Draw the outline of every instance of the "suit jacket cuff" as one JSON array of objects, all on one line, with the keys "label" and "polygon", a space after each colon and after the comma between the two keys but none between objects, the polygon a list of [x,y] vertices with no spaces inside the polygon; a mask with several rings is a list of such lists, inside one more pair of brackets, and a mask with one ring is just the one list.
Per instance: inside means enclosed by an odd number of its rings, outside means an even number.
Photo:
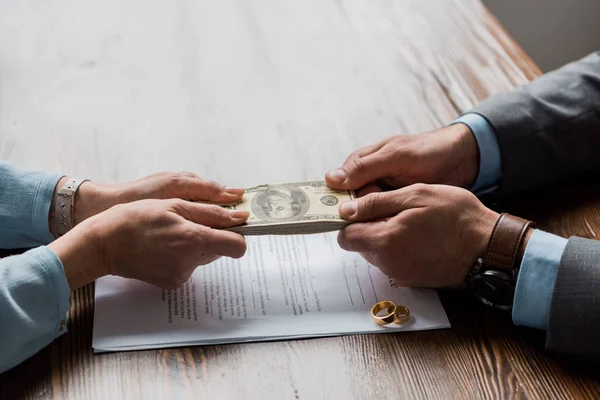
[{"label": "suit jacket cuff", "polygon": [[545,75],[530,83],[505,93],[496,94],[483,101],[470,111],[484,117],[493,127],[501,150],[502,166],[502,182],[496,194],[504,195],[527,189],[576,172],[600,167],[600,160],[597,151],[600,145],[598,126],[600,122],[600,51]]},{"label": "suit jacket cuff", "polygon": [[546,346],[552,350],[581,355],[589,357],[600,357],[600,347],[599,343],[600,333],[600,296],[598,292],[598,283],[600,279],[600,242],[576,237],[572,237],[568,241],[559,266],[551,303]]}]

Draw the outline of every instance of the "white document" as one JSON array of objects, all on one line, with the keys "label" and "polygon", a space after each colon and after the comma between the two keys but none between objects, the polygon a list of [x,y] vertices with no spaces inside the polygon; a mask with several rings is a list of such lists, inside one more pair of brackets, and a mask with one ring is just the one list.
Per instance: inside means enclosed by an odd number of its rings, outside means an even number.
[{"label": "white document", "polygon": [[[184,287],[174,290],[164,290],[142,282],[111,276],[96,281],[93,347],[96,352],[118,351],[191,345],[201,345],[354,334],[394,332],[446,328],[450,325],[436,292],[432,290],[399,288],[390,279],[356,254],[342,251],[337,244],[335,233],[305,236],[268,236],[247,238],[248,252],[241,260],[223,258],[209,265],[198,268]],[[411,317],[405,324],[375,325],[369,311],[375,303],[382,300],[391,300],[410,309]]]}]

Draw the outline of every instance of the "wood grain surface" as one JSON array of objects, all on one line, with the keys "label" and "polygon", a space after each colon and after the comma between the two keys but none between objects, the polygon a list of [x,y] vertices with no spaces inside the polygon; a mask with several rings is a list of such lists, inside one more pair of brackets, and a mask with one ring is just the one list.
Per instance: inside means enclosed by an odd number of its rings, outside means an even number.
[{"label": "wood grain surface", "polygon": [[[230,185],[247,186],[262,183],[318,178],[339,164],[354,149],[396,133],[419,133],[439,127],[493,93],[508,90],[538,76],[539,70],[478,0],[186,0],[24,1],[0,0],[0,158],[25,167],[53,170],[106,182],[122,181],[163,170],[189,170]],[[544,351],[544,333],[512,326],[510,316],[478,307],[465,292],[440,292],[452,325],[450,330],[144,351],[94,355],[91,348],[94,287],[90,285],[74,293],[67,334],[18,367],[0,375],[0,398],[66,398],[85,399],[212,398],[335,399],[390,398],[431,399],[509,398],[572,399],[600,398],[599,369],[593,362],[560,357]],[[600,236],[600,185],[589,184],[598,173],[536,190],[492,206],[537,219],[540,228],[566,236]]]}]

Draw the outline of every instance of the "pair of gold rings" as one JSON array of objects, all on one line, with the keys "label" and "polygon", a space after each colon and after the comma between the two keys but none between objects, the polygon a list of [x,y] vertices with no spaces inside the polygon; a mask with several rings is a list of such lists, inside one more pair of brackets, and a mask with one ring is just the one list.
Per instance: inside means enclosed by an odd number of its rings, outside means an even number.
[{"label": "pair of gold rings", "polygon": [[[376,324],[381,325],[386,325],[392,323],[396,324],[400,324],[405,322],[409,320],[410,313],[408,308],[404,306],[398,305],[394,302],[390,300],[385,300],[379,302],[373,306],[371,310],[371,314]],[[379,315],[383,310],[387,312],[385,314]]]}]

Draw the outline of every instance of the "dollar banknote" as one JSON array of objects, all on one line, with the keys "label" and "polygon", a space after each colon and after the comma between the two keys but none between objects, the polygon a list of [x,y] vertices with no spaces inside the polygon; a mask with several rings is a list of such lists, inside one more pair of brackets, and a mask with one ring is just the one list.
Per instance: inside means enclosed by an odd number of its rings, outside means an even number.
[{"label": "dollar banknote", "polygon": [[337,191],[328,187],[324,181],[307,181],[262,185],[247,189],[241,201],[236,204],[222,205],[228,209],[250,211],[250,216],[245,224],[227,229],[245,235],[269,235],[308,234],[332,231],[341,229],[349,223],[341,218],[338,213],[339,204],[354,199],[355,195],[353,191]]}]

